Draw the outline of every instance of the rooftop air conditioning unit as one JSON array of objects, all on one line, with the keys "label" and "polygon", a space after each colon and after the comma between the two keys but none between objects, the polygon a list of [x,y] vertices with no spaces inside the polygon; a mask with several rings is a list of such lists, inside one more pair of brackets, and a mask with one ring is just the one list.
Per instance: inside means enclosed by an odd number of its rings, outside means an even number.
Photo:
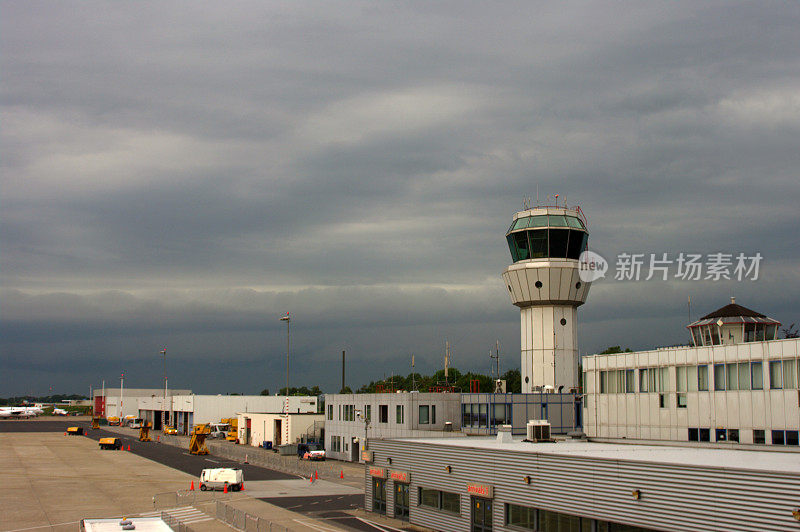
[{"label": "rooftop air conditioning unit", "polygon": [[530,420],[526,426],[526,441],[533,442],[538,442],[553,441],[551,437],[551,424],[546,420]]},{"label": "rooftop air conditioning unit", "polygon": [[506,380],[503,380],[499,379],[495,381],[495,389],[494,393],[506,393],[507,385],[507,384]]}]

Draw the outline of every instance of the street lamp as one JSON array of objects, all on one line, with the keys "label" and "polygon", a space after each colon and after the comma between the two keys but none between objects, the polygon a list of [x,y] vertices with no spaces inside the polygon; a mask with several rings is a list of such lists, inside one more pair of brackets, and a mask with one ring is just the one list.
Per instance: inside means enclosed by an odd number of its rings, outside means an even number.
[{"label": "street lamp", "polygon": [[160,352],[163,357],[163,372],[165,388],[164,389],[164,401],[163,406],[164,410],[162,413],[162,431],[166,427],[167,395],[167,387],[166,364],[166,346]]},{"label": "street lamp", "polygon": [[361,409],[357,409],[355,412],[358,419],[364,422],[365,428],[365,436],[364,441],[363,450],[368,450],[368,444],[367,440],[368,436],[368,428],[370,423],[370,419],[366,415]]},{"label": "street lamp", "polygon": [[290,315],[288,311],[285,316],[281,317],[279,321],[285,321],[287,325],[287,342],[286,365],[286,377],[285,400],[285,412],[286,418],[284,423],[285,427],[284,434],[285,432],[285,444],[289,444],[289,369],[290,338]]}]

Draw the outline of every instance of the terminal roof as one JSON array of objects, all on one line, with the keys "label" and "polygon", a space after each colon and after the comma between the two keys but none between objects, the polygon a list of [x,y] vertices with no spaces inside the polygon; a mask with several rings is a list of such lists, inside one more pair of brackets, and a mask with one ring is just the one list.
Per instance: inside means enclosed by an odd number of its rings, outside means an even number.
[{"label": "terminal roof", "polygon": [[517,440],[507,443],[499,443],[496,438],[480,437],[445,438],[404,439],[418,443],[448,446],[456,448],[469,448],[562,456],[567,456],[605,460],[621,460],[695,467],[706,467],[776,472],[800,475],[800,453],[796,452],[687,447],[683,446],[665,445],[601,443],[588,441],[561,441],[553,443],[534,443]]}]

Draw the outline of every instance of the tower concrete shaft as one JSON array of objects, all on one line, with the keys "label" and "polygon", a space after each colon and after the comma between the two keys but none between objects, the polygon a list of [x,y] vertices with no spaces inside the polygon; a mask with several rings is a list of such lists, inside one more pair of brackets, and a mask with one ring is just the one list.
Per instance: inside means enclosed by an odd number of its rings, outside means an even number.
[{"label": "tower concrete shaft", "polygon": [[513,304],[520,308],[521,326],[521,371],[523,392],[558,390],[562,388],[567,391],[578,386],[579,359],[577,337],[577,307],[585,302],[591,282],[582,282],[579,273],[579,256],[587,249],[588,235],[585,219],[579,208],[555,207],[541,207],[516,213],[512,224],[507,233],[507,238],[514,263],[502,273]]}]

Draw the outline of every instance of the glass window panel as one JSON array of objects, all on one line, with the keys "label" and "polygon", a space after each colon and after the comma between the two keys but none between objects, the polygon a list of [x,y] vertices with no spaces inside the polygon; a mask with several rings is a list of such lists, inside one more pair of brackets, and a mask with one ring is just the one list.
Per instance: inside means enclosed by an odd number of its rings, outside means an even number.
[{"label": "glass window panel", "polygon": [[618,391],[618,381],[616,373],[616,371],[609,371],[609,393],[617,393]]},{"label": "glass window panel", "polygon": [[678,392],[683,392],[687,391],[687,370],[686,366],[677,366],[676,369],[676,383]]},{"label": "glass window panel", "polygon": [[726,364],[726,376],[727,390],[738,390],[738,373],[737,364]]},{"label": "glass window panel", "polygon": [[429,424],[429,405],[419,405],[419,415],[418,420],[419,424]]},{"label": "glass window panel", "polygon": [[545,228],[541,230],[537,230],[529,231],[530,243],[530,254],[531,258],[543,258],[547,257],[548,247],[548,232]]},{"label": "glass window panel", "polygon": [[443,510],[455,513],[460,513],[460,496],[455,493],[445,492],[441,492],[442,498],[442,504],[441,508]]},{"label": "glass window panel", "polygon": [[657,374],[657,368],[649,368],[649,392],[653,393],[658,391],[657,381],[658,383]]},{"label": "glass window panel", "polygon": [[568,227],[565,215],[549,215],[549,224],[552,228],[553,226],[560,227]]},{"label": "glass window panel", "polygon": [[718,364],[714,366],[714,387],[715,391],[723,391],[726,389],[725,382],[725,364]]},{"label": "glass window panel", "polygon": [[527,235],[527,231],[522,231],[524,232],[513,233],[514,240],[517,252],[518,260],[525,260],[530,258],[529,252]]},{"label": "glass window panel", "polygon": [[687,397],[686,393],[677,393],[677,407],[680,408],[686,408],[687,406]]},{"label": "glass window panel", "polygon": [[466,404],[462,404],[462,426],[471,426],[471,410],[470,405]]},{"label": "glass window panel", "polygon": [[600,392],[601,394],[608,393],[608,372],[606,371],[601,371],[600,374]]},{"label": "glass window panel", "polygon": [[518,218],[514,224],[512,230],[516,230],[523,229],[527,228],[529,223],[530,217],[524,217],[522,218]]},{"label": "glass window panel", "polygon": [[585,234],[581,231],[571,230],[569,232],[569,238],[567,256],[568,258],[578,260],[583,250],[583,238]]},{"label": "glass window panel", "polygon": [[436,422],[436,405],[431,405],[431,411],[430,422],[431,424],[435,424]]},{"label": "glass window panel", "polygon": [[580,229],[584,229],[579,219],[575,217],[571,216],[567,216],[566,220],[569,227]]},{"label": "glass window panel", "polygon": [[626,370],[626,393],[631,393],[635,392],[635,381],[634,383],[635,375],[635,370],[631,369]]},{"label": "glass window panel", "polygon": [[530,217],[530,221],[529,226],[530,228],[539,227],[548,227],[548,219],[547,215],[538,215]]},{"label": "glass window panel", "polygon": [[698,366],[687,366],[687,376],[688,390],[693,392],[698,390]]},{"label": "glass window panel", "polygon": [[565,229],[549,229],[549,252],[548,257],[557,258],[566,258],[567,253],[568,235],[569,231]]},{"label": "glass window panel", "polygon": [[797,387],[797,374],[796,369],[798,361],[794,360],[783,360],[783,383],[784,389],[792,389]]},{"label": "glass window panel", "polygon": [[439,492],[435,490],[420,488],[420,504],[426,506],[437,508],[439,507]]},{"label": "glass window panel", "polygon": [[660,379],[659,386],[659,390],[663,392],[670,391],[669,381],[668,368],[664,367],[659,368],[659,375]]},{"label": "glass window panel", "polygon": [[770,385],[770,389],[782,389],[782,374],[781,361],[770,361],[769,365]]},{"label": "glass window panel", "polygon": [[747,362],[743,362],[738,364],[738,384],[740,390],[749,390],[751,381],[750,374],[750,364]]},{"label": "glass window panel", "polygon": [[702,365],[698,367],[698,389],[701,391],[709,391],[708,382],[708,365]]},{"label": "glass window panel", "polygon": [[639,370],[639,391],[643,393],[648,392],[648,388],[647,384],[648,380],[647,372],[647,368]]},{"label": "glass window panel", "polygon": [[478,419],[478,423],[480,427],[487,427],[487,422],[488,404],[484,403],[479,404]]},{"label": "glass window panel", "polygon": [[763,367],[762,362],[751,362],[751,381],[753,390],[759,390],[763,389]]},{"label": "glass window panel", "polygon": [[519,260],[514,237],[513,235],[509,234],[507,237],[508,246],[512,257],[512,262],[516,262]]}]

